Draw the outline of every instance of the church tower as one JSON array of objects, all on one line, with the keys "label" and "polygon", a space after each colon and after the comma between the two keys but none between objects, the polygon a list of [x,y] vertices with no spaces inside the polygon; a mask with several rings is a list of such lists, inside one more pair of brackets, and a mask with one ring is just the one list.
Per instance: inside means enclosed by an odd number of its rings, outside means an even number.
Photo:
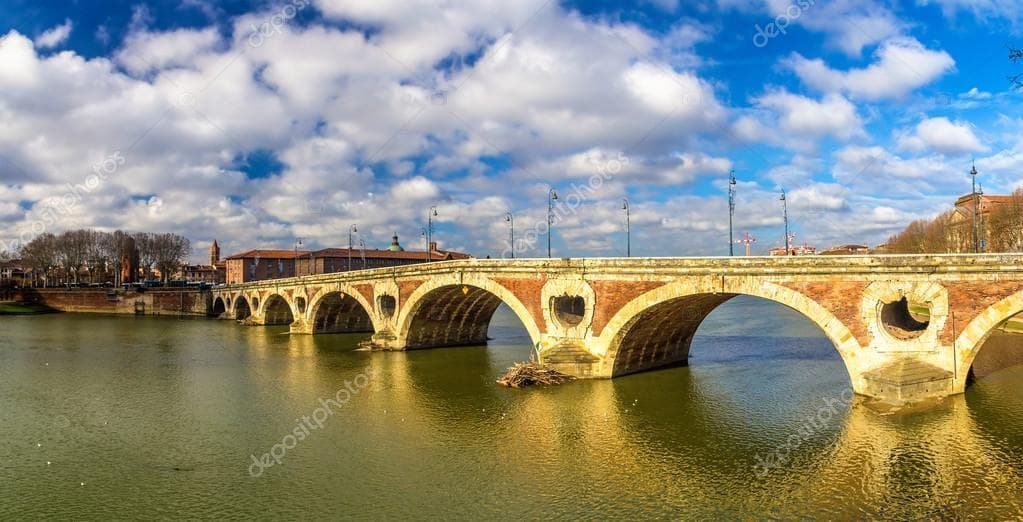
[{"label": "church tower", "polygon": [[219,263],[220,259],[220,248],[216,240],[214,239],[211,245],[210,250],[210,266],[215,266]]}]

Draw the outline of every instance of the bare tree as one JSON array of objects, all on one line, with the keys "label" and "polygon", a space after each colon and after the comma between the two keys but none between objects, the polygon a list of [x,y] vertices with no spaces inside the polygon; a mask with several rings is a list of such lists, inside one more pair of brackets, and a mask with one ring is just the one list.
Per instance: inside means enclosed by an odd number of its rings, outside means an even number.
[{"label": "bare tree", "polygon": [[156,234],[152,236],[155,263],[156,268],[160,271],[163,282],[169,281],[171,277],[189,257],[191,248],[189,240],[183,236],[167,233],[162,234]]},{"label": "bare tree", "polygon": [[94,235],[91,230],[80,229],[64,232],[57,237],[57,245],[58,257],[61,266],[64,270],[67,284],[79,283],[81,270],[86,267],[93,249],[92,244]]},{"label": "bare tree", "polygon": [[113,279],[114,286],[120,286],[121,282],[121,275],[125,254],[130,254],[127,250],[131,244],[131,236],[119,229],[112,233],[104,234],[100,242],[100,247],[103,257],[113,273]]},{"label": "bare tree", "polygon": [[144,275],[144,279],[148,280],[152,279],[152,270],[157,261],[156,247],[155,242],[155,234],[142,232],[134,234],[134,237],[139,254],[139,267],[143,269]]},{"label": "bare tree", "polygon": [[57,247],[57,237],[50,233],[44,233],[34,238],[20,249],[19,254],[22,259],[33,271],[33,280],[40,281],[44,287],[49,286],[50,271],[58,265],[59,255]]},{"label": "bare tree", "polygon": [[991,246],[991,251],[998,252],[1023,252],[1023,187],[1013,192],[1008,202],[993,209],[987,221],[987,225],[990,236]]}]

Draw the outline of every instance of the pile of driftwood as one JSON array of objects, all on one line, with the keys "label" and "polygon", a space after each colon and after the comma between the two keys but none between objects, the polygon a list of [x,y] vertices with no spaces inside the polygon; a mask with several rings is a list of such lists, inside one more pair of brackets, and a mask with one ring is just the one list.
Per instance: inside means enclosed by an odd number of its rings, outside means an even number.
[{"label": "pile of driftwood", "polygon": [[498,384],[509,387],[518,388],[526,386],[539,385],[553,385],[573,381],[575,377],[563,373],[533,361],[523,363],[518,363],[511,367],[502,378],[497,380]]}]

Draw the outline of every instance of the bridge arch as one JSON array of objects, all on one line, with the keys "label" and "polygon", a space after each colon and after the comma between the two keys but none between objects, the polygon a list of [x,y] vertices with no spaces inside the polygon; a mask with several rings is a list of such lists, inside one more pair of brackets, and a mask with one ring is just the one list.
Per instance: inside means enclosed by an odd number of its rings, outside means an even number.
[{"label": "bridge arch", "polygon": [[483,276],[466,274],[453,274],[449,276],[436,277],[421,284],[404,302],[395,323],[400,344],[407,349],[484,344],[487,340],[487,331],[493,314],[502,303],[507,305],[519,319],[528,332],[534,347],[540,340],[539,327],[530,312],[511,291]]},{"label": "bridge arch", "polygon": [[274,293],[266,297],[262,306],[262,314],[263,320],[262,324],[267,325],[289,325],[296,319],[290,303],[283,295]]},{"label": "bridge arch", "polygon": [[243,295],[240,295],[235,298],[233,310],[235,320],[242,320],[247,318],[252,315],[252,312],[247,298]]},{"label": "bridge arch", "polygon": [[378,330],[377,326],[374,321],[373,309],[361,294],[346,288],[333,291],[320,293],[308,308],[307,317],[313,334],[326,333],[345,333],[374,332]]},{"label": "bridge arch", "polygon": [[214,317],[218,317],[224,313],[225,313],[227,309],[227,305],[224,298],[219,296],[214,299],[210,314],[210,315]]},{"label": "bridge arch", "polygon": [[691,342],[699,326],[711,311],[735,296],[746,295],[761,298],[784,305],[800,313],[819,327],[832,343],[844,362],[855,390],[860,390],[864,385],[856,360],[861,346],[848,328],[827,309],[802,293],[774,283],[754,282],[745,279],[722,282],[719,278],[704,281],[680,280],[647,292],[632,300],[615,314],[601,333],[598,345],[605,347],[602,361],[607,375],[614,377],[683,362],[687,359]]},{"label": "bridge arch", "polygon": [[1023,313],[1023,290],[1000,300],[987,308],[969,323],[958,336],[955,341],[955,350],[958,363],[957,374],[960,378],[955,381],[955,391],[959,392],[964,391],[969,373],[979,353],[988,339],[1001,325],[1014,316]]}]

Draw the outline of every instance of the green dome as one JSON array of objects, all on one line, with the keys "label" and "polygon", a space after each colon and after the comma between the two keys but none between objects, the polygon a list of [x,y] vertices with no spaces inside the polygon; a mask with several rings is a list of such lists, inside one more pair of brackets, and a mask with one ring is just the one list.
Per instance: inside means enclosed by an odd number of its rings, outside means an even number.
[{"label": "green dome", "polygon": [[397,233],[392,237],[392,242],[388,248],[389,251],[402,252],[405,250],[399,243]]}]

